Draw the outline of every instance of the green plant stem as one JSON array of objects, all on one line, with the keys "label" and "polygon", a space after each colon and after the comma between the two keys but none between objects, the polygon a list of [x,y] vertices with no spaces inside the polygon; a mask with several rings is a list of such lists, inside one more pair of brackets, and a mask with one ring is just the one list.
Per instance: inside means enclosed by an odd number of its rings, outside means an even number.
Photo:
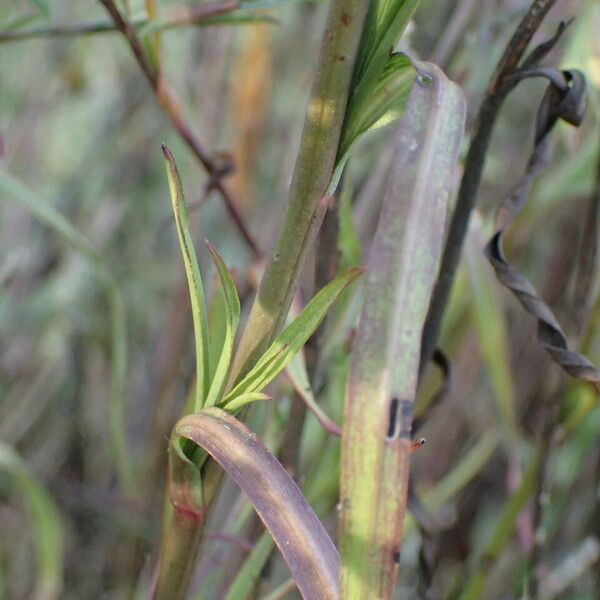
[{"label": "green plant stem", "polygon": [[157,588],[153,597],[156,600],[184,600],[187,590],[187,583],[191,577],[199,547],[199,542],[203,527],[202,519],[190,514],[173,510],[168,522],[165,535],[162,541],[160,570],[165,576],[159,578]]},{"label": "green plant stem", "polygon": [[471,213],[475,205],[487,153],[496,119],[503,102],[513,86],[506,83],[505,78],[514,71],[522,57],[533,35],[539,27],[543,19],[556,0],[534,0],[509,42],[488,86],[476,120],[476,130],[470,145],[455,208],[450,225],[438,277],[430,305],[422,339],[421,362],[421,372],[428,362],[436,345],[443,315],[449,296],[460,257]]},{"label": "green plant stem", "polygon": [[313,243],[329,203],[328,197],[324,197],[332,176],[361,32],[369,4],[368,0],[332,0],[327,19],[322,48],[310,98],[300,147],[290,188],[288,201],[276,243],[272,251],[240,342],[229,381],[230,386],[249,369],[270,343],[283,324],[299,281],[307,254]]}]

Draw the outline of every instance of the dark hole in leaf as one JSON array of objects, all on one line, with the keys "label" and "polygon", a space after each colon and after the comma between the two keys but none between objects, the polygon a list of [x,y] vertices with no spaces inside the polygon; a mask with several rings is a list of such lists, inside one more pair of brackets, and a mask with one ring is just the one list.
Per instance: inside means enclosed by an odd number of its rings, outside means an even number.
[{"label": "dark hole in leaf", "polygon": [[398,417],[400,401],[396,398],[392,398],[390,406],[389,425],[388,423],[387,439],[391,440],[396,438],[398,434],[397,428],[398,430],[399,421]]}]

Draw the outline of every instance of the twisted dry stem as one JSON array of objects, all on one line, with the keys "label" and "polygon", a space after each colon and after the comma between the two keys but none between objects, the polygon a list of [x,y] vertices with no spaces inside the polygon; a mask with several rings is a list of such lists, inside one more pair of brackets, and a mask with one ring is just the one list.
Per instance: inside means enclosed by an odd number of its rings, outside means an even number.
[{"label": "twisted dry stem", "polygon": [[497,230],[486,247],[486,254],[495,271],[499,281],[513,293],[525,309],[538,319],[538,339],[555,363],[571,376],[591,383],[600,392],[600,369],[596,368],[584,355],[569,349],[566,336],[551,309],[540,297],[535,289],[526,277],[509,264],[503,252],[502,239],[504,232],[517,216],[528,196],[533,180],[544,168],[548,161],[548,135],[558,120],[562,119],[577,126],[583,118],[585,107],[585,80],[582,74],[577,71],[560,71],[544,69],[543,71],[523,72],[523,77],[536,76],[546,76],[551,82],[538,110],[536,127],[534,148],[523,177],[514,190],[499,207],[497,219]]},{"label": "twisted dry stem", "polygon": [[[518,66],[532,37],[556,0],[534,0],[526,14],[508,43],[488,86],[476,120],[477,124],[469,149],[455,208],[450,225],[438,276],[423,333],[420,368],[422,372],[436,346],[443,315],[453,283],[471,213],[475,205],[486,156],[496,119],[503,102],[513,86],[506,83],[506,79]],[[552,39],[536,48],[523,64],[529,66],[543,57],[557,41],[565,27],[562,27]]]}]

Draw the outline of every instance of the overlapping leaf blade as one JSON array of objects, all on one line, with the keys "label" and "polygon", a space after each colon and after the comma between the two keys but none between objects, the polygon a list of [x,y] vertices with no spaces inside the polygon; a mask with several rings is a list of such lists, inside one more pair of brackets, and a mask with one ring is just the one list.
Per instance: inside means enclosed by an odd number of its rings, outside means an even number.
[{"label": "overlapping leaf blade", "polygon": [[404,31],[420,0],[377,0],[372,3],[366,19],[353,76],[352,90],[346,112],[334,171],[328,191],[331,193],[337,186],[350,151],[355,142],[366,132],[373,128],[390,122],[402,116],[407,96],[410,90],[414,70],[407,56],[393,52],[394,46]]},{"label": "overlapping leaf blade", "polygon": [[402,54],[392,54],[387,60],[374,84],[367,92],[358,87],[349,104],[338,153],[338,163],[343,162],[354,143],[362,134],[372,129],[389,123],[397,119],[402,115],[415,73],[414,69],[408,57]]},{"label": "overlapping leaf blade", "polygon": [[204,406],[211,406],[216,404],[221,397],[228,377],[233,353],[235,335],[239,321],[240,311],[240,303],[235,284],[223,260],[218,253],[216,249],[209,241],[205,242],[212,256],[220,282],[223,299],[225,316],[225,330],[221,352]]},{"label": "overlapping leaf blade", "polygon": [[379,78],[389,54],[405,29],[418,5],[420,0],[378,0],[372,3],[371,8],[367,16],[355,69],[354,88],[359,94],[364,93]]},{"label": "overlapping leaf blade", "polygon": [[255,401],[270,400],[270,396],[261,392],[251,392],[232,397],[231,399],[224,402],[222,406],[223,409],[231,413],[235,412],[244,406]]}]

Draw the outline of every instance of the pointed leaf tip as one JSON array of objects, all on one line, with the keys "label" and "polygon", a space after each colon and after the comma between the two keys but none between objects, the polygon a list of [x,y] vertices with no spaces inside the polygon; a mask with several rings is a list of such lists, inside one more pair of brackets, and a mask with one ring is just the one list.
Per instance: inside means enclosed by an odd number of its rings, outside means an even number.
[{"label": "pointed leaf tip", "polygon": [[196,355],[196,391],[194,409],[199,410],[208,391],[208,376],[210,372],[208,360],[208,328],[202,281],[193,241],[189,228],[189,222],[181,179],[173,155],[168,147],[163,143],[162,148],[166,161],[166,166],[169,189],[178,237],[188,284],[193,318]]},{"label": "pointed leaf tip", "polygon": [[216,248],[209,240],[205,238],[204,241],[205,244],[207,248],[213,255],[218,254],[218,252]]}]

